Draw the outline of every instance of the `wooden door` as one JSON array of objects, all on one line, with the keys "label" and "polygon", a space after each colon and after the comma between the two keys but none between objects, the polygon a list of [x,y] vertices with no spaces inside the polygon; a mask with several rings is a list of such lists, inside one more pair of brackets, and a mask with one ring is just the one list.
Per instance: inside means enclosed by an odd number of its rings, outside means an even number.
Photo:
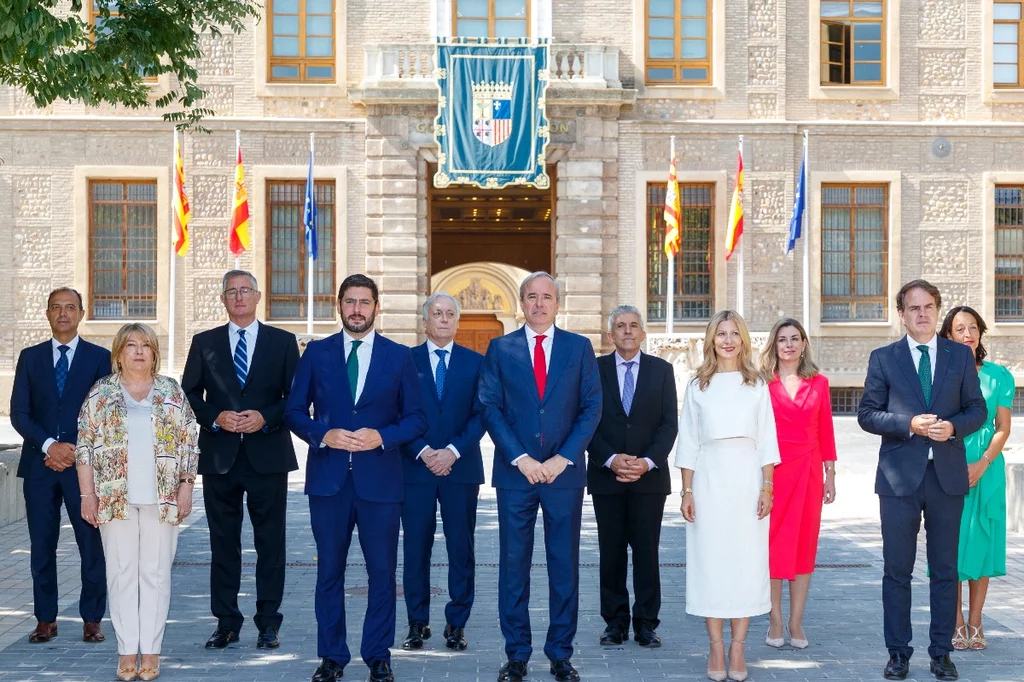
[{"label": "wooden door", "polygon": [[485,355],[490,340],[504,334],[504,327],[494,314],[463,314],[460,319],[457,333],[455,338],[455,342]]}]

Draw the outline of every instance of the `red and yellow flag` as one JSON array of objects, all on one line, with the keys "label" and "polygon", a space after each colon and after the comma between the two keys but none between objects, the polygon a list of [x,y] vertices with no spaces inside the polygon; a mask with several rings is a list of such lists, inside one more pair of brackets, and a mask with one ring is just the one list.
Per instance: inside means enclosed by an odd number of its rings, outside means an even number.
[{"label": "red and yellow flag", "polygon": [[249,208],[244,181],[241,148],[238,144],[237,151],[234,202],[229,240],[229,249],[236,257],[250,247],[249,223]]},{"label": "red and yellow flag", "polygon": [[190,208],[185,188],[185,181],[180,144],[175,139],[175,163],[174,190],[172,200],[174,250],[177,255],[184,257],[187,253],[190,245],[188,224],[190,220]]},{"label": "red and yellow flag", "polygon": [[680,203],[675,159],[673,154],[670,164],[669,177],[666,190],[666,196],[664,212],[665,232],[664,250],[667,257],[672,258],[681,249],[681,236],[679,219],[680,213]]},{"label": "red and yellow flag", "polygon": [[731,203],[725,247],[725,257],[727,261],[737,246],[743,231],[744,220],[743,203],[743,163],[742,150],[738,154],[737,179]]}]

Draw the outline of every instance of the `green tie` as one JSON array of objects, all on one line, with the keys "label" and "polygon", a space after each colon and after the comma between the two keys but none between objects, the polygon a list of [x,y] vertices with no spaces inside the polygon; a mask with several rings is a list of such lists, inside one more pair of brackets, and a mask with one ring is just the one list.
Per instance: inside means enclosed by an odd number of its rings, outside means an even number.
[{"label": "green tie", "polygon": [[351,350],[347,359],[347,373],[353,403],[356,399],[357,386],[359,373],[359,364],[357,352],[358,347],[363,343],[361,340],[353,340]]},{"label": "green tie", "polygon": [[917,349],[921,352],[921,357],[918,368],[919,379],[924,396],[926,405],[930,404],[932,386],[931,365],[928,345],[917,345]]}]

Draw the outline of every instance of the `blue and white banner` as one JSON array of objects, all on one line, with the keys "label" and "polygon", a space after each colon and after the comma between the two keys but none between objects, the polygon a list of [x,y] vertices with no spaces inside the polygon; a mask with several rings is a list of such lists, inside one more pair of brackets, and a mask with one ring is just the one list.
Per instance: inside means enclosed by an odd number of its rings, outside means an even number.
[{"label": "blue and white banner", "polygon": [[550,187],[550,179],[546,172],[546,148],[549,138],[544,95],[548,80],[548,43],[515,39],[500,39],[479,43],[462,41],[455,38],[437,42],[438,115],[435,121],[435,138],[438,144],[438,169],[434,177],[434,186],[467,185],[490,189],[499,189],[508,185],[525,185],[544,189]]}]

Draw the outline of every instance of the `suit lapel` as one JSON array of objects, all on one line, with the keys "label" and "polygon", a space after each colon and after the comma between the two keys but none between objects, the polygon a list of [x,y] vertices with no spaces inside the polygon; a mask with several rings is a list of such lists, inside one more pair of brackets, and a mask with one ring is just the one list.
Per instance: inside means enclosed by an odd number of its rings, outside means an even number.
[{"label": "suit lapel", "polygon": [[536,400],[538,404],[541,402],[538,392],[533,370],[531,356],[532,350],[530,349],[524,326],[517,333],[512,340],[512,346],[511,350],[512,360],[515,366],[521,366],[531,369],[526,370],[525,379],[533,389],[527,392]]},{"label": "suit lapel", "polygon": [[230,342],[230,330],[229,325],[225,324],[220,329],[213,349],[216,354],[220,356],[221,366],[226,367],[230,373],[230,385],[236,387],[239,392],[241,391],[234,368],[234,362]]},{"label": "suit lapel", "polygon": [[[917,368],[914,364],[906,336],[904,336],[895,346],[895,352],[897,363],[903,372],[908,383],[912,385],[914,391],[920,403],[927,409],[928,407],[920,383]],[[933,396],[935,394],[933,381]]]},{"label": "suit lapel", "polygon": [[617,399],[610,401],[621,415],[626,416],[622,404],[618,385],[616,361],[614,352],[601,358],[599,364],[599,368],[602,376],[607,396],[616,396]]},{"label": "suit lapel", "polygon": [[566,367],[571,350],[568,345],[568,336],[555,326],[553,333],[551,357],[548,364],[547,375],[547,380],[545,386],[544,400],[546,400],[548,396],[552,395],[554,387]]},{"label": "suit lapel", "polygon": [[438,399],[434,374],[431,368],[430,352],[426,342],[413,348],[412,353],[413,359],[418,371],[428,377],[429,385],[431,389],[431,394],[436,402]]},{"label": "suit lapel", "polygon": [[265,355],[272,351],[269,347],[269,335],[266,331],[265,326],[258,322],[257,332],[255,346],[248,349],[251,354],[249,365],[249,370],[246,375],[246,381],[243,387],[248,386],[254,373],[252,369],[257,367],[257,362],[262,362]]},{"label": "suit lapel", "polygon": [[[453,380],[460,368],[461,352],[461,347],[453,343],[446,369],[446,375],[445,384],[442,390],[442,394],[439,402],[443,404],[447,397]],[[435,394],[436,392],[436,384],[435,386]]]},{"label": "suit lapel", "polygon": [[[70,364],[65,383],[65,394],[78,382],[82,381],[85,375],[89,352],[83,340],[80,338],[75,352],[73,361]],[[56,375],[55,368],[53,368],[54,378],[54,385],[56,388]]]},{"label": "suit lapel", "polygon": [[[383,347],[380,335],[375,334],[375,338],[371,350],[371,357],[363,388],[356,403],[358,405],[364,403],[364,398],[371,389],[376,384],[379,377],[383,371],[383,367],[386,363],[384,356],[386,352]],[[347,378],[347,370],[345,373]]]},{"label": "suit lapel", "polygon": [[645,387],[648,382],[652,381],[651,375],[653,368],[649,358],[642,352],[639,352],[636,357],[639,364],[635,382],[633,404],[632,406],[635,410],[637,403],[637,397],[641,395],[641,389]]},{"label": "suit lapel", "polygon": [[933,403],[939,388],[943,383],[949,366],[950,356],[948,342],[944,339],[938,338],[936,348],[936,361],[931,395]]}]

